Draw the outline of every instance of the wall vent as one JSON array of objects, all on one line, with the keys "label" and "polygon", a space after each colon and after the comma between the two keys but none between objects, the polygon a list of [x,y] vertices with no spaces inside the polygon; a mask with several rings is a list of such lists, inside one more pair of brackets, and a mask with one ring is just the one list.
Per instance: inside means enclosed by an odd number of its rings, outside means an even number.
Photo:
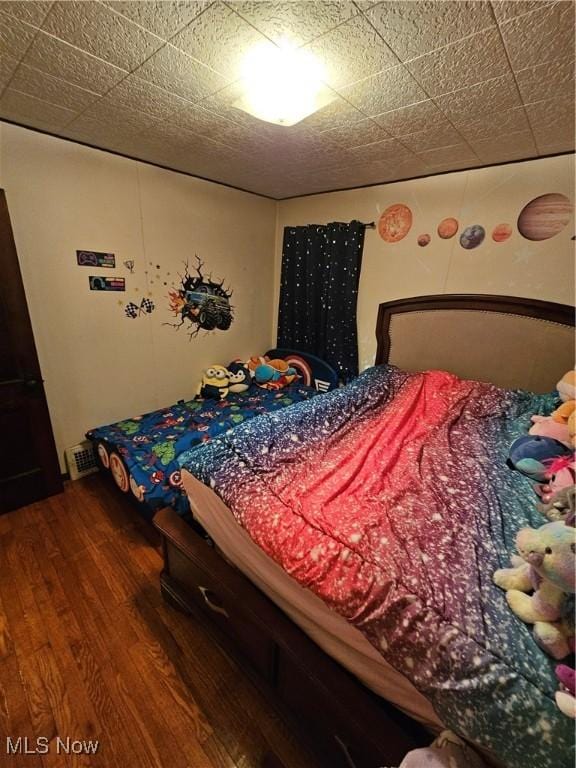
[{"label": "wall vent", "polygon": [[88,440],[65,450],[65,456],[69,474],[71,480],[76,480],[83,477],[98,471],[98,467],[92,443]]}]

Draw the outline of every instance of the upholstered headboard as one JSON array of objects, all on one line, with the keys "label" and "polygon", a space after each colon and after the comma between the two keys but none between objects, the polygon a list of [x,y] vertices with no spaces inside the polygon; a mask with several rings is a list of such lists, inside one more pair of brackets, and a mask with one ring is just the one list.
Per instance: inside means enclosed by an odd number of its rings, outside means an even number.
[{"label": "upholstered headboard", "polygon": [[573,367],[575,361],[574,308],[566,305],[516,297],[473,295],[444,295],[415,297],[380,304],[376,332],[378,344],[376,363],[388,362],[406,370],[414,371],[432,369],[447,370],[465,378],[491,382],[499,386],[541,392],[551,391],[564,373]]}]

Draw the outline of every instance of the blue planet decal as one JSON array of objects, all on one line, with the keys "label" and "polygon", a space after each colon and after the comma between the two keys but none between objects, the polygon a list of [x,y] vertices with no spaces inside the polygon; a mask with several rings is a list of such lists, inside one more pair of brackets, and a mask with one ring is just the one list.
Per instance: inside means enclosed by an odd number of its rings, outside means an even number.
[{"label": "blue planet decal", "polygon": [[480,225],[475,224],[468,227],[463,231],[460,237],[460,243],[463,248],[468,249],[473,249],[479,246],[483,241],[485,237],[485,229]]}]

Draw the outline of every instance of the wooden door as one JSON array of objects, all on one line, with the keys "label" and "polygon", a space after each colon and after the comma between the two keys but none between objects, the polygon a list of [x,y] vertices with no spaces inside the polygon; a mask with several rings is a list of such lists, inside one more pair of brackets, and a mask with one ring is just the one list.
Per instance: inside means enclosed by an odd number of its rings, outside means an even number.
[{"label": "wooden door", "polygon": [[0,514],[62,491],[62,482],[38,360],[4,190],[0,190]]}]

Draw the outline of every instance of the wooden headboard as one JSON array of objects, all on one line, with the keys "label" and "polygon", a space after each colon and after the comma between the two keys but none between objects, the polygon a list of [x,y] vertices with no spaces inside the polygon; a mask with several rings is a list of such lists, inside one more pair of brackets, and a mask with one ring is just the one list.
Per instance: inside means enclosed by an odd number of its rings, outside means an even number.
[{"label": "wooden headboard", "polygon": [[456,295],[448,294],[408,298],[380,304],[376,329],[377,343],[376,364],[389,363],[410,371],[434,369],[448,370],[464,378],[487,381],[506,388],[520,388],[536,392],[552,391],[563,374],[574,366],[575,348],[574,326],[575,308],[571,306],[517,297],[466,294]]}]

